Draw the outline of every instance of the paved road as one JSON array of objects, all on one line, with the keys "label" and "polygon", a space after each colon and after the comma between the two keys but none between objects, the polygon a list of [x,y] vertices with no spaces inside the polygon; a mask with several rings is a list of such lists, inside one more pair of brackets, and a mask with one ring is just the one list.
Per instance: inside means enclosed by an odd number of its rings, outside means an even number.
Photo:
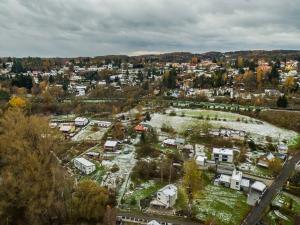
[{"label": "paved road", "polygon": [[272,200],[275,196],[281,189],[282,187],[286,182],[290,174],[294,169],[295,165],[300,159],[300,154],[297,154],[291,159],[287,161],[283,168],[281,172],[274,181],[273,183],[267,190],[263,196],[259,204],[252,208],[245,220],[242,223],[242,225],[256,225],[261,219],[266,209],[270,204]]},{"label": "paved road", "polygon": [[117,215],[118,217],[122,217],[131,218],[131,221],[139,221],[145,223],[146,223],[152,220],[155,220],[161,223],[162,224],[170,223],[174,225],[201,225],[202,223],[190,220],[191,219],[186,218],[186,219],[178,217],[172,218],[161,216],[155,215],[151,215],[139,213],[129,212],[118,212]]}]

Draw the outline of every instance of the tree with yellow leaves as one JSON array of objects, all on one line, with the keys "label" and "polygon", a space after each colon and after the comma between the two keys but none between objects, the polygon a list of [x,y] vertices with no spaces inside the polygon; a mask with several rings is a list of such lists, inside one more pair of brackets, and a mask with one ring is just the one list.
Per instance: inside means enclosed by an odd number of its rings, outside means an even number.
[{"label": "tree with yellow leaves", "polygon": [[9,105],[12,107],[25,108],[27,105],[27,103],[25,99],[21,97],[15,96],[13,96],[9,101]]},{"label": "tree with yellow leaves", "polygon": [[288,76],[285,81],[284,86],[288,91],[289,92],[293,91],[291,90],[295,88],[296,82],[295,78],[291,76]]}]

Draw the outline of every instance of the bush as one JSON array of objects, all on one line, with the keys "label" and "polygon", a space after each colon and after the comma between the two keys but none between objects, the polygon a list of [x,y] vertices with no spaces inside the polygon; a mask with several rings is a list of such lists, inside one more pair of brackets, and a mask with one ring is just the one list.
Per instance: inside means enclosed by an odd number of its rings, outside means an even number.
[{"label": "bush", "polygon": [[172,111],[168,114],[171,116],[176,116],[177,115],[175,111]]}]

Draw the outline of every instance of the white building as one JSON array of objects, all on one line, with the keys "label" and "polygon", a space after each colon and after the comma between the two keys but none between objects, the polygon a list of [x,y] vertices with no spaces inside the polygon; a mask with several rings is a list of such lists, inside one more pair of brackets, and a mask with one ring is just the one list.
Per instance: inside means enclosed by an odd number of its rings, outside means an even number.
[{"label": "white building", "polygon": [[281,143],[281,144],[277,146],[278,152],[278,153],[283,154],[289,153],[288,152],[288,146],[285,144]]},{"label": "white building", "polygon": [[81,117],[77,117],[75,120],[75,125],[78,126],[86,126],[88,124],[89,120],[87,118]]},{"label": "white building", "polygon": [[208,157],[199,155],[196,157],[196,161],[197,165],[201,166],[205,166],[207,159],[207,158]]},{"label": "white building", "polygon": [[104,149],[107,151],[116,151],[117,149],[118,143],[117,141],[113,141],[110,140],[106,141],[104,145]]},{"label": "white building", "polygon": [[223,162],[227,162],[232,163],[233,161],[233,149],[219,148],[213,148],[212,158],[214,161]]},{"label": "white building", "polygon": [[241,186],[240,188],[241,185],[242,177],[242,172],[240,171],[234,170],[232,176],[230,180],[230,187],[231,189],[240,190]]},{"label": "white building", "polygon": [[175,185],[169,184],[161,189],[157,192],[157,196],[155,200],[151,201],[150,205],[155,207],[164,208],[170,208],[174,206],[176,202],[177,198],[177,188]]},{"label": "white building", "polygon": [[111,122],[107,121],[98,121],[98,126],[107,128],[111,126],[113,124]]},{"label": "white building", "polygon": [[249,189],[250,184],[250,180],[246,179],[243,179],[242,175],[243,175],[241,171],[234,170],[231,176],[223,174],[221,174],[219,178],[217,178],[214,182],[215,185],[222,185],[226,187],[230,188],[234,190],[243,191],[248,191]]},{"label": "white building", "polygon": [[260,201],[261,197],[264,193],[267,188],[265,184],[261,182],[257,181],[255,181],[251,186],[249,194],[248,193],[247,204],[253,206]]},{"label": "white building", "polygon": [[160,223],[159,223],[155,220],[153,220],[149,222],[148,221],[147,225],[160,225]]},{"label": "white building", "polygon": [[83,173],[88,174],[92,173],[96,168],[95,164],[89,161],[84,158],[75,158],[74,160],[74,164],[76,168],[83,172]]}]

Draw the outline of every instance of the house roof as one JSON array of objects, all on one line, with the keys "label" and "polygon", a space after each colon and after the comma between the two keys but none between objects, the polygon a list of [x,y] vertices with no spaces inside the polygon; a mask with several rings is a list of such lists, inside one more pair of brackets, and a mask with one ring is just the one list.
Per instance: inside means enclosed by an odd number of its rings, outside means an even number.
[{"label": "house roof", "polygon": [[220,178],[219,176],[219,181],[225,183],[230,183],[230,179],[231,177],[227,175],[221,174]]},{"label": "house roof", "polygon": [[155,220],[153,220],[149,222],[148,221],[147,225],[160,225],[160,223],[159,223]]},{"label": "house roof", "polygon": [[89,161],[84,158],[80,157],[81,158],[75,158],[74,161],[76,161],[84,165],[85,166],[94,166],[95,164]]},{"label": "house roof", "polygon": [[175,147],[176,143],[175,139],[167,139],[162,142],[165,144],[170,145],[174,145]]},{"label": "house roof", "polygon": [[177,187],[175,185],[169,184],[171,185],[168,185],[159,190],[158,192],[161,192],[167,196],[172,196],[176,194],[177,192]]},{"label": "house roof", "polygon": [[81,117],[77,117],[76,119],[75,117],[75,122],[83,122],[87,120],[87,118]]},{"label": "house roof", "polygon": [[105,142],[104,146],[107,147],[116,147],[118,143],[117,141],[111,141],[109,140]]},{"label": "house roof", "polygon": [[134,129],[137,131],[139,131],[143,132],[147,130],[142,124],[137,125]]},{"label": "house roof", "polygon": [[222,148],[213,148],[213,154],[229,155],[233,155],[233,151],[232,149]]},{"label": "house roof", "polygon": [[242,172],[240,171],[234,170],[231,178],[234,180],[236,180],[241,181],[242,179]]},{"label": "house roof", "polygon": [[266,185],[264,183],[257,181],[256,181],[252,184],[251,188],[262,192],[266,189]]}]

